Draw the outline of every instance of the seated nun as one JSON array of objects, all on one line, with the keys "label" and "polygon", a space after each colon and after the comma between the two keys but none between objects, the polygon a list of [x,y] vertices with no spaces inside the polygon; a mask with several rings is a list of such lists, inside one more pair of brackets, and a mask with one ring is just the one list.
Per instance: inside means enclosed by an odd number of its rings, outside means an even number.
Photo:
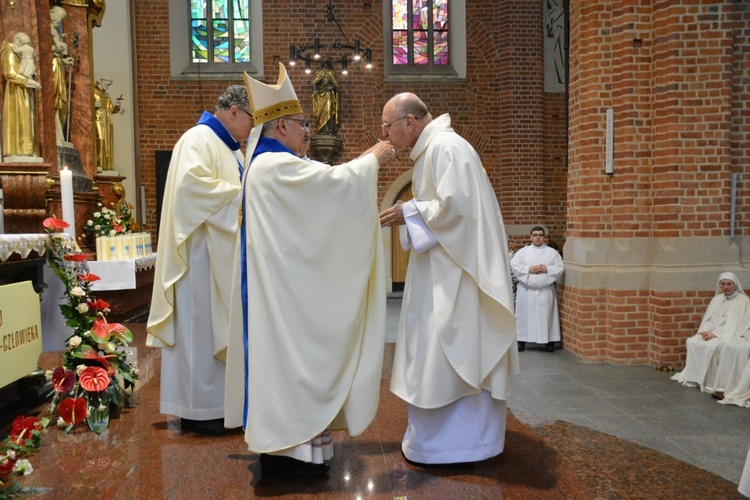
[{"label": "seated nun", "polygon": [[[750,302],[735,273],[726,272],[721,274],[717,282],[717,294],[710,302],[701,323],[697,334],[687,340],[687,358],[684,370],[671,378],[687,386],[698,387],[703,391],[716,393],[716,397],[722,397],[722,392],[731,390],[738,383],[741,371],[745,364],[741,361],[743,351],[742,346],[750,341]],[[727,354],[723,356],[724,348],[731,344],[732,348],[727,349]]]}]

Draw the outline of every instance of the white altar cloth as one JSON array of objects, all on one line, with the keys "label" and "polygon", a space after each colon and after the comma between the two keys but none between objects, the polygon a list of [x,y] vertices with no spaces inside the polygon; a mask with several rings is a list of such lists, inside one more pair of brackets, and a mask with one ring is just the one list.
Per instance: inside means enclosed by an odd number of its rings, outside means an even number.
[{"label": "white altar cloth", "polygon": [[155,266],[156,254],[150,256],[136,259],[113,261],[88,261],[89,272],[100,277],[101,279],[92,283],[91,290],[93,291],[123,290],[136,288],[136,272],[150,268]]}]

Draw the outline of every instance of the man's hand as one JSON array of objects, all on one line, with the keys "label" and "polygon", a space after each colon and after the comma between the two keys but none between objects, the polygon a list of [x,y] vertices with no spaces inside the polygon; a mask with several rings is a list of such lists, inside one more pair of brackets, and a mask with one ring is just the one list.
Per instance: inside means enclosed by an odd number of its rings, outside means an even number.
[{"label": "man's hand", "polygon": [[402,207],[403,201],[399,200],[391,207],[380,213],[380,219],[381,227],[390,227],[405,224]]},{"label": "man's hand", "polygon": [[360,157],[364,156],[370,153],[375,154],[379,164],[381,166],[385,163],[395,158],[396,151],[394,147],[387,141],[380,141],[363,153]]}]

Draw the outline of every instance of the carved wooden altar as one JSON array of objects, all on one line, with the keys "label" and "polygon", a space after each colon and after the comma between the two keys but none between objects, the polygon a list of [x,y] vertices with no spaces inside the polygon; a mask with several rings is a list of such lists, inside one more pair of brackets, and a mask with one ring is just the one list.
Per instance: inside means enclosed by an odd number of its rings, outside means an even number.
[{"label": "carved wooden altar", "polygon": [[[94,77],[93,65],[92,28],[100,26],[105,10],[105,0],[64,0],[57,2],[46,0],[26,0],[0,3],[0,40],[11,41],[16,33],[23,32],[29,35],[36,54],[37,81],[41,84],[41,89],[36,90],[36,110],[39,126],[38,133],[42,157],[28,161],[0,162],[0,182],[5,198],[5,233],[42,233],[42,222],[45,217],[52,215],[62,218],[59,170],[64,164],[74,171],[73,183],[76,229],[76,235],[84,236],[83,226],[102,198],[98,188],[94,142],[95,132],[93,99]],[[72,72],[67,73],[70,90],[68,103],[70,111],[68,141],[60,144],[56,132],[55,96],[52,69],[53,58],[50,7],[58,2],[68,14],[62,25],[69,53],[75,62]],[[6,81],[0,78],[0,103],[4,97]],[[91,250],[85,237],[78,240],[82,248]]]}]

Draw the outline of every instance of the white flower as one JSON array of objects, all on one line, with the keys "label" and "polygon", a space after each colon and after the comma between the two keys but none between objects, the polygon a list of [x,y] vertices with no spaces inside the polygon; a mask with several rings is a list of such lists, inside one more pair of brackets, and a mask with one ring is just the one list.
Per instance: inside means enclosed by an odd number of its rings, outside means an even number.
[{"label": "white flower", "polygon": [[105,350],[105,352],[110,354],[114,352],[115,352],[116,348],[115,344],[112,342],[108,342],[104,350]]},{"label": "white flower", "polygon": [[77,309],[79,313],[84,314],[88,312],[89,311],[89,307],[87,303],[83,302],[76,306],[76,310]]},{"label": "white flower", "polygon": [[24,459],[19,459],[15,464],[13,468],[13,472],[22,472],[26,476],[30,475],[33,471],[33,468],[28,460]]},{"label": "white flower", "polygon": [[101,351],[105,351],[107,344],[108,343],[98,343],[97,348]]},{"label": "white flower", "polygon": [[98,224],[94,226],[95,231],[96,230],[100,230],[101,229],[101,225]]},{"label": "white flower", "polygon": [[99,218],[101,216],[101,212],[95,212],[94,215],[95,218]]},{"label": "white flower", "polygon": [[81,344],[82,340],[80,336],[75,335],[69,339],[69,345],[71,348],[75,348],[79,346]]},{"label": "white flower", "polygon": [[87,226],[91,227],[92,225],[93,227],[93,222],[92,220],[88,220],[87,222]]},{"label": "white flower", "polygon": [[83,332],[83,336],[86,337],[90,337],[91,333],[91,331],[90,330],[86,330],[88,331]]},{"label": "white flower", "polygon": [[108,213],[105,213],[104,216],[105,219],[109,220],[111,217],[112,216]]},{"label": "white flower", "polygon": [[77,286],[72,288],[70,292],[72,296],[79,297],[85,297],[86,293],[81,287]]},{"label": "white flower", "polygon": [[7,457],[11,459],[15,459],[16,457],[16,455],[15,450],[8,450]]},{"label": "white flower", "polygon": [[57,421],[57,425],[60,427],[66,427],[67,425],[67,424],[63,419],[62,417],[59,417]]},{"label": "white flower", "polygon": [[97,409],[99,412],[103,412],[106,408],[106,406],[102,404],[100,404]]},{"label": "white flower", "polygon": [[80,364],[76,366],[76,373],[79,375],[88,367],[84,364]]},{"label": "white flower", "polygon": [[112,237],[116,235],[116,231],[113,229],[109,231],[109,236]]}]

